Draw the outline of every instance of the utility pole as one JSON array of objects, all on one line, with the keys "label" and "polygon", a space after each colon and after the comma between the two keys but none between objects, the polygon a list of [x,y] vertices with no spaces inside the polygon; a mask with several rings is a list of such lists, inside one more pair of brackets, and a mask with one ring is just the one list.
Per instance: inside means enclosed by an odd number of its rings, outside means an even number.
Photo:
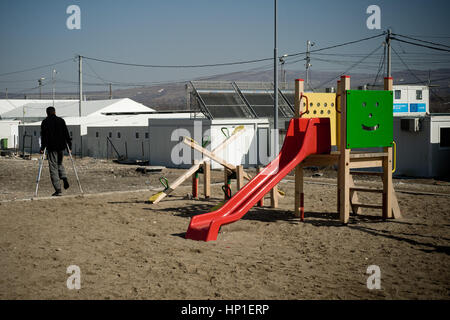
[{"label": "utility pole", "polygon": [[57,72],[54,68],[52,71],[52,84],[53,86],[52,91],[53,107],[55,107],[55,76]]},{"label": "utility pole", "polygon": [[81,117],[82,111],[82,93],[83,95],[82,86],[82,56],[80,55],[78,56],[79,60],[79,117]]},{"label": "utility pole", "polygon": [[286,80],[286,71],[284,67],[285,62],[285,58],[289,55],[287,54],[285,54],[279,58],[280,66],[280,76],[285,86]]},{"label": "utility pole", "polygon": [[8,99],[8,88],[6,88],[6,99]]},{"label": "utility pole", "polygon": [[309,82],[309,69],[312,65],[310,63],[310,50],[312,46],[314,46],[315,43],[310,41],[311,40],[307,40],[306,60],[306,65],[305,63],[306,69],[306,88],[308,88],[312,89]]},{"label": "utility pole", "polygon": [[391,76],[391,29],[388,29],[388,32],[386,37],[387,53],[387,73],[386,75],[389,79]]},{"label": "utility pole", "polygon": [[277,0],[274,0],[274,129],[275,151],[274,149],[275,154],[278,153],[278,138],[279,140],[278,133],[278,64],[277,41]]},{"label": "utility pole", "polygon": [[42,83],[44,79],[45,81],[45,78],[42,78],[38,79],[39,90],[40,94],[40,99],[42,99]]},{"label": "utility pole", "polygon": [[109,86],[109,99],[112,100],[112,83],[110,83]]}]

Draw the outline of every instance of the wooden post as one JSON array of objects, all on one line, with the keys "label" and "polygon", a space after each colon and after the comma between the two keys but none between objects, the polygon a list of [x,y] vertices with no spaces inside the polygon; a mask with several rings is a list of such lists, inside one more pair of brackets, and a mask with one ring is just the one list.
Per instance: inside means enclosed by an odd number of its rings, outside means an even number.
[{"label": "wooden post", "polygon": [[237,191],[239,191],[244,185],[244,172],[243,167],[242,165],[238,165],[236,168],[236,173],[237,187]]},{"label": "wooden post", "polygon": [[295,169],[295,184],[296,188],[295,190],[296,194],[295,201],[295,217],[300,217],[300,221],[304,221],[304,176],[303,167],[299,164]]},{"label": "wooden post", "polygon": [[[336,142],[337,150],[340,150],[340,126],[341,114],[338,112],[336,112]],[[341,82],[339,79],[337,82],[337,88],[336,92],[337,96],[335,108],[340,112],[339,107],[342,106],[341,94],[342,94]],[[337,185],[337,212],[340,212],[340,177],[339,162],[338,164]]]},{"label": "wooden post", "polygon": [[[227,182],[229,181],[228,177],[229,173],[228,169],[225,166],[224,169],[224,183],[225,187],[231,188],[231,185]],[[226,192],[228,191],[225,191],[224,196],[224,200],[229,200],[227,199],[227,195]]]},{"label": "wooden post", "polygon": [[392,196],[393,192],[392,179],[392,147],[385,147],[384,150],[388,155],[383,158],[383,214],[382,212],[383,219],[392,218]]},{"label": "wooden post", "polygon": [[276,186],[275,185],[271,191],[271,195],[270,193],[271,199],[271,208],[278,208],[278,187]]},{"label": "wooden post", "polygon": [[203,163],[203,167],[204,187],[204,195],[205,199],[209,199],[210,198],[211,190],[211,165],[210,161],[206,161]]},{"label": "wooden post", "polygon": [[[304,206],[304,192],[303,187],[304,189],[303,183],[304,185],[303,167],[299,164],[295,169],[295,188],[294,195],[295,199],[294,206],[295,204],[294,213],[295,217],[300,217],[303,222]],[[304,91],[304,79],[295,79],[295,111],[294,118],[298,119],[303,110],[303,100],[301,97]]]},{"label": "wooden post", "polygon": [[339,173],[339,207],[340,221],[345,224],[347,224],[349,220],[350,198],[350,185],[349,181],[350,175],[350,171],[349,167],[350,163],[350,149],[347,149],[346,142],[347,142],[346,131],[346,108],[347,110],[346,101],[346,90],[350,89],[350,76],[341,76],[341,86],[342,90],[341,99],[341,108],[340,112],[341,117],[340,130],[340,144]]},{"label": "wooden post", "polygon": [[[257,206],[259,207],[263,207],[264,203],[264,196],[261,198],[262,199],[258,201]],[[258,166],[257,169],[257,174],[259,174],[263,169],[263,168]]]},{"label": "wooden post", "polygon": [[[383,152],[387,153],[387,156],[383,158],[383,215],[382,213],[383,219],[392,218],[393,214],[392,213],[392,206],[393,198],[392,196],[394,192],[392,182],[392,147],[385,147]],[[392,91],[393,89],[393,77],[385,77],[384,80],[384,89]]]},{"label": "wooden post", "polygon": [[[192,197],[195,199],[199,198],[198,197],[198,188],[199,174],[197,170],[192,176]],[[196,160],[195,159],[193,165],[198,164],[198,161]]]},{"label": "wooden post", "polygon": [[304,80],[302,79],[296,79],[295,82],[295,97],[294,95],[295,111],[294,116],[295,118],[299,118],[301,113],[303,110],[303,106],[301,96],[304,91]]}]

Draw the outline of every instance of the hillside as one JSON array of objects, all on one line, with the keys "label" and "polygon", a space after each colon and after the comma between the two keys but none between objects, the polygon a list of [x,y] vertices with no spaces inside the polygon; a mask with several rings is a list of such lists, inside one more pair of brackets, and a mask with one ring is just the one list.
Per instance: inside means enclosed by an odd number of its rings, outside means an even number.
[{"label": "hillside", "polygon": [[[186,83],[170,83],[159,85],[118,89],[113,89],[113,98],[123,98],[127,97],[157,110],[178,110],[187,108],[186,101]],[[431,104],[430,108],[431,112],[445,112],[450,113],[450,69],[435,69],[430,72],[431,76],[431,89],[432,93],[430,96]],[[201,80],[220,81],[258,81],[273,82],[273,72],[269,70],[268,71],[248,72],[237,72],[219,75],[201,79]],[[428,79],[430,71],[416,70],[409,71],[405,70],[392,73],[396,84],[421,84],[420,79]],[[338,74],[336,72],[310,71],[311,86],[321,91],[326,87],[335,86]],[[352,87],[356,88],[359,86],[367,84],[374,84],[375,74],[355,73],[351,73],[352,81]],[[109,99],[109,91],[104,91],[93,91],[84,93],[88,100]],[[305,71],[300,71],[286,70],[286,80],[289,82],[297,78],[305,78]],[[57,98],[66,98],[70,97],[75,99],[79,96],[73,93],[58,93]],[[378,76],[377,85],[382,85],[383,76]],[[29,94],[27,98],[37,98],[37,94]],[[19,98],[23,98],[22,94]]]}]

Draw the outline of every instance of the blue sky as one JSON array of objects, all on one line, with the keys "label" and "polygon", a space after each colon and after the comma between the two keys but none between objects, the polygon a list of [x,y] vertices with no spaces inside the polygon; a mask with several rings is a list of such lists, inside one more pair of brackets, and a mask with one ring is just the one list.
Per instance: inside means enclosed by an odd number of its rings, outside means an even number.
[{"label": "blue sky", "polygon": [[[53,0],[1,0],[0,5],[0,74],[39,66],[81,55],[112,60],[146,64],[201,64],[273,57],[273,0],[183,0],[154,1],[150,0],[86,0],[80,1]],[[407,35],[450,35],[450,2],[446,0],[401,0],[379,1],[353,0],[329,1],[278,0],[278,49],[280,54],[305,51],[305,40],[312,39],[318,48],[379,34],[381,30],[368,30],[366,26],[366,8],[373,3],[381,7],[381,25],[383,29],[390,27],[396,32]],[[198,69],[147,69],[116,66],[89,61],[84,67],[86,72],[85,81],[99,82],[98,76],[107,80],[126,82],[153,82],[192,78],[266,66],[270,68],[270,62],[264,62],[253,65]],[[52,66],[44,69],[0,77],[0,92],[6,87],[12,92],[36,86],[38,77],[51,78]],[[375,39],[363,43],[334,50],[329,53],[368,53],[380,45],[382,39]],[[67,30],[66,25],[66,7],[76,3],[81,9],[81,30]],[[77,81],[77,62],[71,61],[54,67],[58,72],[57,79]],[[339,72],[346,66],[315,60],[313,55],[313,70],[327,70]],[[410,52],[440,53],[397,44],[397,51]],[[57,81],[60,91],[76,90],[76,85]],[[303,61],[287,66],[290,70],[304,69]],[[450,37],[427,40],[450,44]],[[373,64],[378,63],[378,57],[373,56]]]}]

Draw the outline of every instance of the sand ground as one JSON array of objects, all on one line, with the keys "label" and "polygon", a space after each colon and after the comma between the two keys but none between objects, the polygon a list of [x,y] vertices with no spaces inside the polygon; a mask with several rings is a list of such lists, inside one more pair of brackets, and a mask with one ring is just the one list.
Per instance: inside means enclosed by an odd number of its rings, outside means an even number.
[{"label": "sand ground", "polygon": [[[38,161],[0,158],[0,271],[0,299],[450,299],[450,185],[446,182],[429,180],[393,179],[403,219],[383,222],[377,210],[366,210],[363,215],[352,216],[348,226],[342,226],[337,219],[335,172],[326,169],[322,177],[312,178],[313,171],[306,171],[305,187],[306,221],[302,223],[293,217],[293,176],[289,176],[279,185],[286,193],[277,210],[268,207],[254,208],[240,221],[223,227],[217,241],[206,243],[183,239],[191,216],[206,212],[223,197],[219,184],[213,186],[213,198],[209,200],[190,200],[186,196],[191,190],[188,182],[159,204],[151,205],[144,201],[160,187],[158,179],[162,174],[172,180],[185,170],[166,169],[161,173],[143,174],[135,171],[136,167],[91,159],[76,160],[86,197],[79,196],[72,170],[67,159],[65,163],[72,184],[65,198],[25,200],[33,195]],[[366,285],[368,265],[378,265],[381,271],[381,290],[369,290]],[[66,269],[71,264],[81,268],[81,290],[68,290]],[[39,196],[51,195],[48,167],[44,167]],[[375,178],[360,177],[357,184],[373,187],[381,185]],[[364,194],[359,197],[367,203],[380,203],[380,194]],[[213,183],[222,181],[222,173],[213,171]],[[105,194],[100,192],[127,191]]]}]

